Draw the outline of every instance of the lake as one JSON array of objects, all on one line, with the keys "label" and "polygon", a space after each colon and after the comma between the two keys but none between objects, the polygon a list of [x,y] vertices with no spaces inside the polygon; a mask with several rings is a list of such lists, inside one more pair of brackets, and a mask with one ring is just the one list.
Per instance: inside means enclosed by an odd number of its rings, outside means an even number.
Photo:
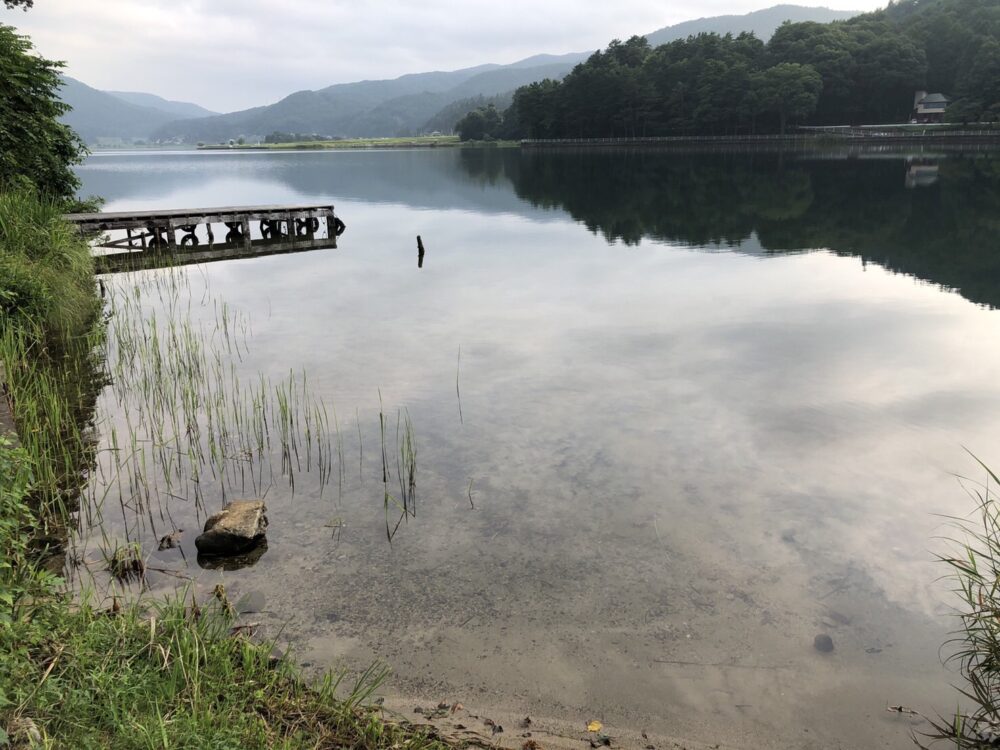
[{"label": "lake", "polygon": [[[296,452],[293,485],[280,460],[255,478],[201,475],[194,499],[188,476],[174,485],[151,481],[154,501],[116,483],[107,457],[133,420],[109,388],[98,405],[101,469],[92,476],[92,497],[102,497],[103,521],[89,515],[78,539],[81,570],[102,585],[101,550],[114,537],[140,542],[150,557],[149,589],[160,594],[190,576],[205,595],[221,580],[234,596],[250,592],[267,603],[251,618],[310,669],[390,664],[389,704],[405,708],[440,700],[583,726],[598,717],[617,738],[641,730],[680,741],[757,748],[907,748],[918,720],[885,711],[898,704],[932,715],[955,709],[957,672],[942,665],[954,602],[936,557],[951,531],[942,515],[969,515],[976,506],[968,491],[984,474],[969,453],[1000,467],[1000,209],[1000,161],[989,154],[749,153],[432,149],[404,151],[96,153],[78,168],[84,193],[105,196],[107,210],[333,201],[347,228],[338,248],[106,278],[112,294],[137,290],[135,308],[164,316],[182,310],[212,350],[221,383],[238,395],[259,378],[295,381],[329,417],[309,424],[310,442],[327,443],[323,469]],[[223,571],[200,568],[192,542],[205,517],[229,498],[264,495],[269,511],[268,548],[252,566]],[[398,518],[399,444],[409,418],[416,450],[415,515]],[[219,336],[220,312],[239,327],[235,350]],[[181,549],[156,551],[157,538],[185,528]],[[154,461],[152,438],[134,445],[133,460]],[[823,654],[813,644],[817,634],[830,635],[835,650]],[[137,343],[113,335],[116,358]],[[416,235],[427,249],[418,269]]]}]

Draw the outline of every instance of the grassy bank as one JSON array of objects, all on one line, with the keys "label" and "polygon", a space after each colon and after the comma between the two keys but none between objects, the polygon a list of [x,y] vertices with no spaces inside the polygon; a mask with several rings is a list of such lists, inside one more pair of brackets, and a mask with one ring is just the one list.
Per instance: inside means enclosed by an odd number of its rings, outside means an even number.
[{"label": "grassy bank", "polygon": [[59,579],[38,566],[30,540],[37,519],[31,503],[33,462],[27,451],[0,440],[0,543],[6,554],[0,565],[0,747],[8,740],[28,746],[79,748],[414,748],[445,747],[432,737],[386,721],[365,705],[385,674],[373,668],[343,690],[339,680],[328,677],[317,685],[307,685],[287,661],[271,659],[269,645],[256,643],[234,632],[224,593],[200,604],[180,593],[177,599],[146,606],[109,600],[100,604],[93,595],[74,605]]},{"label": "grassy bank", "polygon": [[4,363],[20,445],[0,437],[0,673],[0,746],[98,748],[438,748],[445,744],[406,725],[391,723],[365,704],[386,674],[374,668],[349,684],[330,676],[318,684],[306,683],[285,658],[272,658],[272,644],[256,642],[235,622],[224,589],[199,602],[185,590],[169,601],[123,601],[109,594],[74,595],[54,572],[62,568],[61,552],[74,521],[77,496],[93,460],[92,421],[103,368],[93,355],[105,331],[88,245],[60,220],[61,207],[25,191],[0,192],[0,360]]}]

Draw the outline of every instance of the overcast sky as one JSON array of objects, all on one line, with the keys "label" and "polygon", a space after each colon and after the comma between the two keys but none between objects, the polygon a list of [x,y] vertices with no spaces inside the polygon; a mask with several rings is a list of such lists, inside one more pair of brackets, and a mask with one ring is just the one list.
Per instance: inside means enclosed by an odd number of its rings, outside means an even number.
[{"label": "overcast sky", "polygon": [[[0,8],[0,20],[30,35],[42,55],[67,62],[67,74],[97,88],[144,91],[225,111],[270,103],[296,90],[321,88],[334,83],[395,77],[406,73],[457,69],[489,62],[508,63],[539,53],[578,52],[605,46],[611,38],[647,33],[678,22],[708,16],[743,13],[777,4],[778,0],[542,0],[349,0],[37,0],[29,12]],[[884,0],[792,0],[801,5],[864,10],[885,6]]]}]

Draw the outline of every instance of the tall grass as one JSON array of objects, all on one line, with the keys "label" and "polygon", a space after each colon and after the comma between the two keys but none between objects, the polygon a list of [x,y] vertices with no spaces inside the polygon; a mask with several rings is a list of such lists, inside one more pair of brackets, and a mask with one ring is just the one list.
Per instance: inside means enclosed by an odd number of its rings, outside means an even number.
[{"label": "tall grass", "polygon": [[246,314],[214,296],[208,284],[196,284],[189,269],[169,268],[161,271],[117,274],[106,279],[108,332],[102,354],[109,384],[99,405],[102,439],[88,493],[88,523],[100,524],[108,501],[121,508],[129,538],[156,531],[156,524],[169,516],[169,504],[178,498],[190,500],[199,508],[240,495],[265,496],[275,485],[284,484],[294,493],[298,474],[312,473],[321,491],[332,478],[334,460],[340,461],[339,475],[344,475],[342,446],[335,456],[327,406],[313,395],[304,371],[274,380],[261,373],[249,377],[239,365],[248,352],[253,329]]},{"label": "tall grass", "polygon": [[983,748],[1000,746],[1000,503],[997,495],[1000,479],[992,470],[980,462],[987,475],[984,484],[965,485],[978,504],[973,518],[950,518],[958,537],[951,540],[951,552],[938,557],[949,567],[953,590],[959,600],[957,615],[960,625],[949,645],[955,648],[950,659],[956,663],[966,684],[958,690],[967,708],[956,710],[951,716],[929,721],[933,728],[918,739],[918,744],[924,748],[942,741],[960,748]]},{"label": "tall grass", "polygon": [[[395,439],[396,467],[396,475],[400,490],[398,499],[389,490],[392,473],[390,465],[390,450],[387,444],[388,419],[383,406],[381,391],[379,391],[379,417],[382,469],[383,501],[387,539],[391,543],[402,522],[416,515],[416,442],[411,420],[408,412],[397,412]],[[393,525],[390,519],[392,508],[400,513]]]},{"label": "tall grass", "polygon": [[58,547],[69,515],[76,507],[76,500],[93,458],[92,414],[101,382],[93,348],[101,342],[100,305],[93,273],[93,265],[87,243],[61,217],[61,203],[40,197],[25,189],[0,191],[0,365],[23,447],[34,460],[33,501],[38,509],[40,526],[34,540]]},{"label": "tall grass", "polygon": [[95,294],[94,265],[86,242],[61,216],[63,206],[60,202],[38,196],[29,190],[21,188],[13,190],[0,190],[0,319],[0,327],[14,326],[41,336],[46,343],[57,343],[69,338],[87,334],[101,304]]}]

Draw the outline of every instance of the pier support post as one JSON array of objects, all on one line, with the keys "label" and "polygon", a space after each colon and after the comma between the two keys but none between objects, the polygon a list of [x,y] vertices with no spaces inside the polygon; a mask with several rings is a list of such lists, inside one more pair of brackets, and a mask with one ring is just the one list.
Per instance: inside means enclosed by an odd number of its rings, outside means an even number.
[{"label": "pier support post", "polygon": [[243,237],[243,243],[245,248],[249,249],[251,246],[251,234],[249,218],[244,215],[241,219],[241,230]]}]

